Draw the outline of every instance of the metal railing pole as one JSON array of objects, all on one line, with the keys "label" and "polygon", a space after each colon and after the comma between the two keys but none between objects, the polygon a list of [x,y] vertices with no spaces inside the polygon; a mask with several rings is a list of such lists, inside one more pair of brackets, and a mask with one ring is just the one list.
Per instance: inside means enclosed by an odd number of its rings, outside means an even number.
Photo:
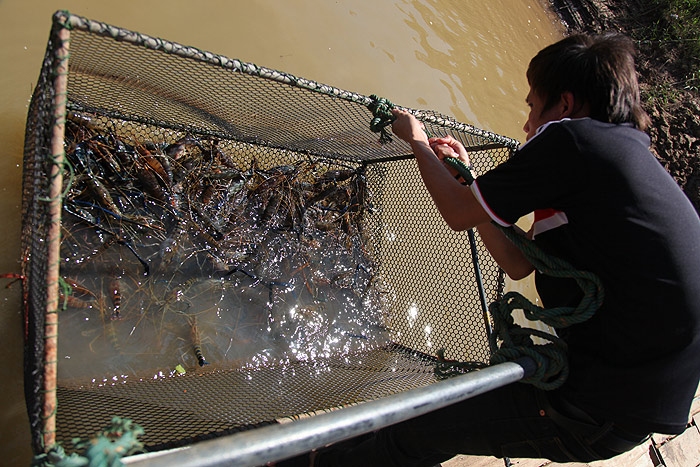
[{"label": "metal railing pole", "polygon": [[506,362],[425,386],[335,411],[284,424],[272,425],[194,444],[186,448],[149,455],[135,456],[123,459],[124,463],[131,466],[167,467],[184,466],[200,467],[209,466],[258,466],[292,457],[326,445],[348,439],[416,417],[520,380],[534,372],[535,364],[530,358],[524,358],[516,362]]}]

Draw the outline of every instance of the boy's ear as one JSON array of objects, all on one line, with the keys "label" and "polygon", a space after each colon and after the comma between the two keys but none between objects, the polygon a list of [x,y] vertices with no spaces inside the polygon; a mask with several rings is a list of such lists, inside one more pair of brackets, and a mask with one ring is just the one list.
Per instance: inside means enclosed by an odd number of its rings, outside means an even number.
[{"label": "boy's ear", "polygon": [[569,91],[566,91],[561,94],[559,105],[560,113],[561,118],[571,117],[574,113],[576,108],[575,103],[575,99],[573,93]]}]

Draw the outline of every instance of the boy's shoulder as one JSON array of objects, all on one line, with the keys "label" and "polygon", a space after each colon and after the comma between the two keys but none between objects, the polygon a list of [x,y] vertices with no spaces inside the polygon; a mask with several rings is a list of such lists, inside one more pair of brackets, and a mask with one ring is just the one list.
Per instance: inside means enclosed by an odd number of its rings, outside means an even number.
[{"label": "boy's shoulder", "polygon": [[648,147],[649,143],[649,136],[638,129],[631,123],[613,123],[605,122],[588,117],[571,119],[567,118],[546,123],[541,126],[533,137],[526,143],[521,146],[521,148],[525,146],[532,141],[552,133],[561,134],[561,132],[568,133],[578,139],[582,137],[595,139],[603,137],[608,138],[614,138],[618,137],[631,138],[637,140]]}]

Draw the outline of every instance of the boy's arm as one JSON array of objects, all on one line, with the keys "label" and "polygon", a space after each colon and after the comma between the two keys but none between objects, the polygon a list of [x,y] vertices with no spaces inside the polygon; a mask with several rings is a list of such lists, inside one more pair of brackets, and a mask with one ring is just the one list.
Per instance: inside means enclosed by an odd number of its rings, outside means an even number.
[{"label": "boy's arm", "polygon": [[[439,144],[442,148],[432,148],[425,133],[416,119],[407,112],[395,110],[394,114],[397,118],[392,127],[395,134],[410,144],[418,165],[419,170],[424,183],[441,215],[451,229],[461,231],[477,227],[484,244],[502,269],[514,280],[524,278],[532,272],[534,268],[525,258],[518,248],[514,246],[496,226],[491,224],[491,218],[478,201],[469,187],[461,184],[441,160],[439,156],[455,156],[452,150],[463,152],[461,147],[449,149],[443,144]],[[448,141],[438,141],[438,143],[446,143]],[[459,145],[456,141],[452,145]]]},{"label": "boy's arm", "polygon": [[[533,266],[526,258],[520,250],[509,240],[497,226],[490,222],[478,225],[477,229],[481,238],[489,252],[500,266],[512,280],[519,280],[524,278],[531,274],[534,270]],[[516,226],[513,227],[522,235],[526,235],[523,231]]]}]

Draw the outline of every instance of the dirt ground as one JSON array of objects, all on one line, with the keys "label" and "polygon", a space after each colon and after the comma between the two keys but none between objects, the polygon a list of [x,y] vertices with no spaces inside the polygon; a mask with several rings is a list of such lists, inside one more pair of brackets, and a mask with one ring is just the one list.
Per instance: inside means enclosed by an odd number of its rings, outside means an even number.
[{"label": "dirt ground", "polygon": [[[700,92],[683,88],[690,72],[677,47],[672,45],[639,41],[637,45],[638,49],[637,65],[645,109],[652,119],[652,125],[648,132],[652,142],[652,150],[662,164],[674,177],[700,214]],[[645,0],[549,0],[552,9],[560,18],[570,32],[599,32],[613,30],[635,37],[642,29],[660,20],[664,21],[673,19],[659,18],[659,12],[652,9]]]}]

